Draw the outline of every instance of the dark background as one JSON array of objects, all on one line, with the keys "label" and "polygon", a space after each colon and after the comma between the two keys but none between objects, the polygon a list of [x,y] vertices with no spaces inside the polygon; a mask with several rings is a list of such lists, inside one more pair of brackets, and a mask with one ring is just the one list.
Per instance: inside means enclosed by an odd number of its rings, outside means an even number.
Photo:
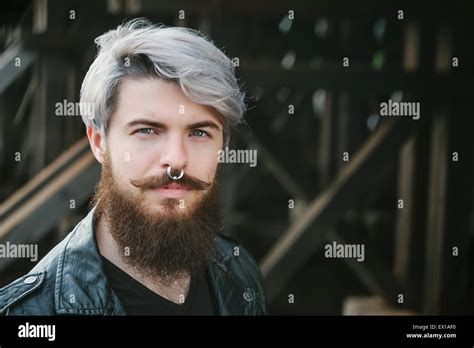
[{"label": "dark background", "polygon": [[[242,242],[261,264],[267,288],[270,314],[474,314],[474,277],[473,140],[473,14],[467,1],[247,1],[149,1],[22,1],[3,1],[0,10],[0,159],[1,243],[37,243],[42,257],[86,214],[89,199],[100,172],[84,138],[85,129],[80,117],[57,117],[54,105],[64,100],[78,102],[81,82],[95,55],[94,38],[129,18],[146,17],[156,23],[200,29],[231,57],[240,59],[236,70],[243,88],[247,93],[247,124],[232,134],[231,148],[258,149],[258,166],[251,169],[248,164],[225,165],[222,180],[227,232]],[[380,103],[391,100],[420,102],[421,120],[415,121],[408,117],[380,118]],[[324,258],[324,245],[331,242],[365,244],[365,261]],[[0,259],[0,287],[6,284],[35,266],[27,259]],[[349,66],[343,66],[344,57],[349,58]],[[399,209],[398,199],[403,199],[403,209]],[[186,19],[178,18],[182,9]],[[342,160],[346,151],[350,161]],[[456,151],[459,161],[452,161]]]}]

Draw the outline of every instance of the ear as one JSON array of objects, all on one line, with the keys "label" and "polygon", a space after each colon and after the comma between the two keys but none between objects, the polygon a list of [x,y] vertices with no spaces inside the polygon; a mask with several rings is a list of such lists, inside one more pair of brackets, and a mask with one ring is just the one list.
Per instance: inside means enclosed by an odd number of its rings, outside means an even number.
[{"label": "ear", "polygon": [[103,163],[107,149],[106,146],[105,136],[101,136],[103,135],[95,128],[91,126],[87,126],[87,134],[91,149],[95,157],[99,163]]}]

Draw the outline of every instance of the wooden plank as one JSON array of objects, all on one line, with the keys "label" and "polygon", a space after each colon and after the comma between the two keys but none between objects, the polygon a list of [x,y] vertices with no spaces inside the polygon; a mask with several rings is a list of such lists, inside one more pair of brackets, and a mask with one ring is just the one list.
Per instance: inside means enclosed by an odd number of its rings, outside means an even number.
[{"label": "wooden plank", "polygon": [[25,142],[27,150],[22,153],[22,162],[28,166],[26,171],[29,178],[32,178],[46,166],[46,134],[47,130],[46,123],[46,108],[47,86],[47,73],[46,60],[41,57],[35,65],[35,71],[34,73],[38,79],[38,84],[34,94],[32,105],[30,109],[30,116],[28,120],[28,130],[27,137]]},{"label": "wooden plank", "polygon": [[0,214],[5,217],[6,217],[10,210],[12,209],[22,201],[24,201],[53,177],[69,163],[89,149],[89,143],[87,137],[84,137],[68,149],[49,165],[43,169],[31,180],[19,189],[0,205]]},{"label": "wooden plank", "polygon": [[326,104],[320,119],[320,130],[318,152],[318,167],[320,179],[319,182],[319,187],[324,187],[331,181],[335,173],[335,165],[338,160],[339,156],[336,152],[336,124],[337,118],[334,109],[337,105],[336,101],[337,97],[336,93],[332,91],[326,91]]},{"label": "wooden plank", "polygon": [[315,90],[321,88],[332,90],[344,89],[349,90],[360,90],[361,85],[367,90],[383,93],[391,93],[395,90],[402,90],[406,93],[418,94],[421,90],[424,94],[434,97],[443,97],[443,101],[463,100],[474,95],[474,91],[469,84],[470,80],[451,74],[437,75],[424,71],[418,71],[414,73],[401,72],[397,70],[385,70],[381,76],[380,72],[365,69],[351,69],[350,74],[342,68],[309,69],[304,62],[300,65],[296,63],[290,71],[282,69],[279,64],[270,62],[246,61],[244,57],[240,57],[239,77],[250,86],[260,86],[264,88],[282,85],[292,89],[304,86],[309,89]]},{"label": "wooden plank", "polygon": [[276,243],[274,247],[266,254],[261,263],[261,267],[265,280],[268,293],[268,300],[271,301],[277,294],[279,290],[290,278],[294,271],[301,267],[325,240],[327,231],[347,209],[354,205],[358,196],[363,193],[372,180],[375,173],[379,172],[386,165],[391,162],[401,145],[411,133],[410,124],[414,126],[414,122],[408,124],[404,121],[394,120],[386,120],[373,134],[348,164],[337,176],[332,184],[320,195],[310,203],[302,218],[294,222]]},{"label": "wooden plank", "polygon": [[424,126],[405,143],[400,152],[399,161],[398,184],[398,193],[394,205],[398,208],[398,199],[403,199],[403,208],[397,209],[395,233],[394,272],[395,276],[402,286],[405,308],[419,312],[422,312],[422,298],[424,266],[425,247],[426,225],[427,179],[428,163],[426,154],[429,150],[429,134]]},{"label": "wooden plank", "polygon": [[433,124],[431,148],[428,209],[428,219],[427,223],[428,235],[426,255],[426,260],[427,270],[425,278],[425,288],[424,311],[427,314],[439,314],[439,298],[441,291],[442,257],[445,217],[445,206],[446,202],[448,155],[447,118],[443,115],[438,115]]},{"label": "wooden plank", "polygon": [[413,72],[417,70],[419,64],[420,48],[420,32],[419,23],[412,20],[407,22],[404,26],[404,36],[403,59],[403,69],[409,72]]},{"label": "wooden plank", "polygon": [[[35,53],[29,50],[26,50],[20,45],[7,49],[0,57],[0,94],[3,94],[8,87],[32,65],[36,57]],[[18,57],[21,63],[18,67],[15,64]]]},{"label": "wooden plank", "polygon": [[8,236],[13,229],[28,219],[28,216],[41,207],[52,196],[59,191],[63,189],[64,186],[70,182],[81,172],[93,164],[95,159],[92,153],[87,153],[66,169],[51,182],[32,197],[31,197],[18,209],[17,209],[5,219],[0,227],[0,238],[4,238]]},{"label": "wooden plank", "polygon": [[392,315],[400,316],[401,315],[415,315],[416,313],[410,311],[402,310],[398,308],[392,306],[383,298],[379,296],[352,296],[345,299],[343,305],[343,315],[379,315],[383,316]]},{"label": "wooden plank", "polygon": [[[453,118],[449,118],[444,111],[439,111],[432,127],[432,135],[430,161],[427,226],[428,231],[425,264],[426,269],[424,291],[424,314],[465,314],[466,305],[471,299],[472,295],[468,291],[467,286],[469,277],[472,273],[472,267],[469,263],[469,248],[472,208],[473,210],[472,179],[474,175],[474,152],[472,142],[472,133],[473,123],[471,114],[465,111],[465,115],[460,112]],[[453,152],[460,154],[457,162],[453,160]]]},{"label": "wooden plank", "polygon": [[[57,179],[39,192],[2,224],[0,231],[0,239],[2,244],[8,240],[12,244],[36,243],[43,238],[48,231],[58,223],[62,216],[72,211],[69,205],[71,199],[74,199],[76,207],[86,202],[89,198],[100,175],[100,167],[91,153],[86,153],[66,170],[59,175]],[[13,260],[9,258],[0,259],[0,271],[9,265]]]}]

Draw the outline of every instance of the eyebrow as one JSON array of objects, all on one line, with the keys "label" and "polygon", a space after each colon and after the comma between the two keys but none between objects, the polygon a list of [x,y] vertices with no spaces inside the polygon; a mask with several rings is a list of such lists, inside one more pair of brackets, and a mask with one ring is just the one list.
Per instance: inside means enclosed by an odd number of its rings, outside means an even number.
[{"label": "eyebrow", "polygon": [[217,130],[221,130],[221,128],[215,123],[212,121],[208,120],[206,121],[202,121],[190,124],[186,127],[188,130],[200,128],[212,128]]},{"label": "eyebrow", "polygon": [[166,129],[168,128],[164,123],[146,119],[136,119],[126,124],[126,126],[130,128],[136,125],[145,125],[150,126],[156,128]]},{"label": "eyebrow", "polygon": [[[150,126],[156,128],[164,129],[168,129],[168,127],[164,123],[146,119],[138,119],[130,122],[125,126],[130,127],[128,128],[138,125],[145,125]],[[217,130],[221,130],[221,129],[215,122],[208,120],[204,121],[202,121],[186,125],[186,129],[188,130],[200,128],[212,128]]]}]

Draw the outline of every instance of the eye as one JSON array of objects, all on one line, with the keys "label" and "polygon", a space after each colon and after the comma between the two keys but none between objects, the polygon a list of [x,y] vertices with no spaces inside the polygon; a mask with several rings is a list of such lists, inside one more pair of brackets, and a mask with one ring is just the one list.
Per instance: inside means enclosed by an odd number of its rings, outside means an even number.
[{"label": "eye", "polygon": [[151,128],[144,128],[137,130],[136,133],[141,134],[151,134],[155,133],[153,129]]},{"label": "eye", "polygon": [[192,135],[198,137],[202,137],[202,138],[210,135],[206,132],[202,130],[194,130],[192,133]]}]

